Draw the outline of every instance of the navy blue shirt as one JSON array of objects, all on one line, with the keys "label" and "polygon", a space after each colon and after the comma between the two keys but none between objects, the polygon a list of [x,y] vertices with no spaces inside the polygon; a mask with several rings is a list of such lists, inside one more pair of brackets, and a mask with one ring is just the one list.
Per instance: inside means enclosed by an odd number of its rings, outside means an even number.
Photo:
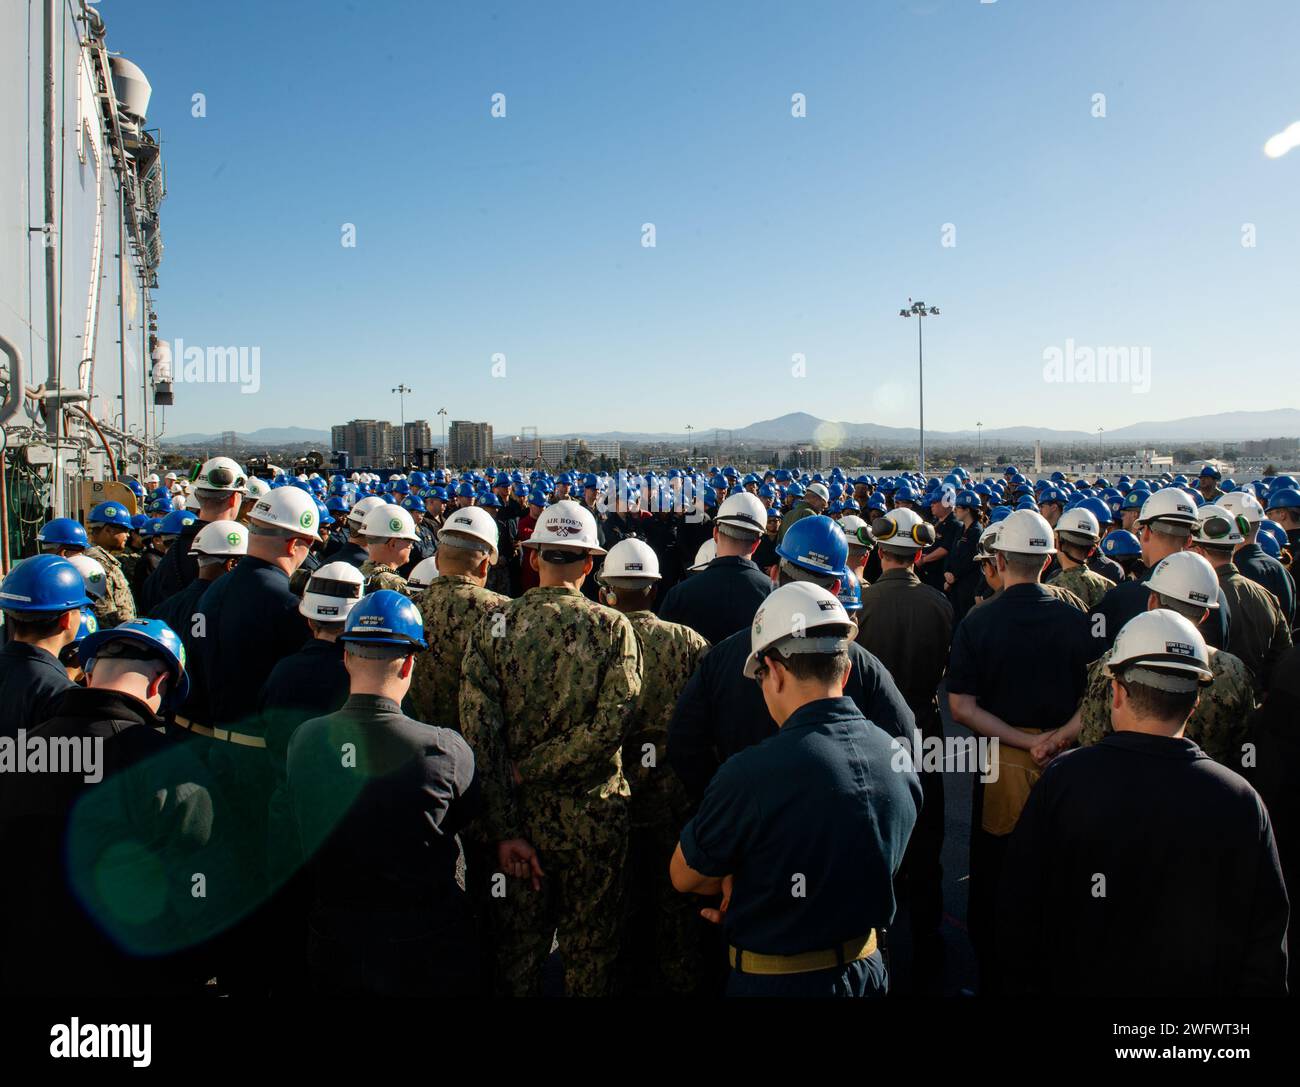
[{"label": "navy blue shirt", "polygon": [[[1121,581],[1104,595],[1091,614],[1093,618],[1100,616],[1105,620],[1099,627],[1098,638],[1103,644],[1103,649],[1109,649],[1125,624],[1148,609],[1150,594],[1147,584],[1154,571],[1152,567],[1137,581]],[[1212,610],[1208,620],[1198,628],[1208,644],[1219,649],[1227,648],[1230,622],[1230,608],[1223,591],[1218,589],[1218,610]]]},{"label": "navy blue shirt", "polygon": [[65,690],[74,685],[58,658],[45,649],[28,643],[8,641],[0,651],[0,736],[16,739],[19,729],[30,731],[51,717],[54,705]]},{"label": "navy blue shirt", "polygon": [[[669,726],[667,756],[693,801],[701,797],[719,765],[734,754],[776,735],[778,727],[768,712],[759,684],[743,675],[743,665],[750,651],[750,633],[747,628],[717,643],[703,658],[680,695]],[[911,748],[916,726],[914,716],[894,680],[881,661],[857,643],[849,643],[851,668],[844,692],[866,718],[892,737],[900,738]]]},{"label": "navy blue shirt", "polygon": [[772,589],[771,581],[750,558],[737,556],[724,556],[713,560],[707,567],[669,590],[658,610],[659,617],[665,621],[683,624],[695,630],[713,644],[742,629],[748,631],[755,614]]},{"label": "navy blue shirt", "polygon": [[196,613],[205,616],[203,636],[185,640],[198,656],[205,684],[209,723],[255,733],[261,731],[257,719],[261,688],[277,662],[301,648],[310,635],[305,619],[298,613],[299,599],[289,590],[289,576],[271,563],[246,554],[232,571],[215,581],[201,597]]},{"label": "navy blue shirt", "polygon": [[979,706],[1015,728],[1053,729],[1071,718],[1083,694],[1088,664],[1105,649],[1101,639],[1092,637],[1089,616],[1061,600],[1037,583],[1012,585],[967,614],[955,631],[947,675],[948,693],[975,695]]},{"label": "navy blue shirt", "polygon": [[717,772],[697,812],[680,834],[683,856],[688,866],[706,876],[734,875],[732,898],[724,923],[729,942],[747,951],[784,955],[829,948],[891,923],[895,910],[893,882],[922,803],[922,792],[908,753],[864,718],[851,698],[812,701],[792,714],[775,736],[734,756]]}]

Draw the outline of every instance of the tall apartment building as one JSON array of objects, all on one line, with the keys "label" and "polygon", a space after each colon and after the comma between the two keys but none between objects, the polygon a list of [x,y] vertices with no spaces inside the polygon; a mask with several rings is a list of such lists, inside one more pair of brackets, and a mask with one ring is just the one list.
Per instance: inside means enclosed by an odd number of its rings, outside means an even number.
[{"label": "tall apartment building", "polygon": [[331,445],[333,450],[349,452],[355,464],[366,466],[382,466],[393,456],[395,449],[400,450],[400,437],[395,445],[393,425],[387,421],[368,419],[355,419],[345,424],[333,426],[331,430]]},{"label": "tall apartment building", "polygon": [[457,420],[451,422],[448,434],[448,459],[451,464],[461,466],[487,464],[493,457],[493,427],[487,423]]},{"label": "tall apartment building", "polygon": [[540,456],[540,441],[534,437],[513,436],[511,440],[511,454],[514,459],[522,463],[531,464]]},{"label": "tall apartment building", "polygon": [[[405,449],[409,459],[419,449],[429,451],[434,448],[430,424],[425,420],[414,420],[405,422],[403,431],[405,440]],[[402,440],[396,439],[396,452],[400,453],[402,449]]]}]

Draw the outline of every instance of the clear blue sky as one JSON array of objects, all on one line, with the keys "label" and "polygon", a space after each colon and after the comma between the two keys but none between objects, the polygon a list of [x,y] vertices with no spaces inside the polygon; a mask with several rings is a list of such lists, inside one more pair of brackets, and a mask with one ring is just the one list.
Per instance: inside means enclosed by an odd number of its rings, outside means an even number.
[{"label": "clear blue sky", "polygon": [[[334,423],[358,416],[398,419],[396,383],[414,386],[406,417],[486,419],[502,435],[531,424],[546,432],[736,427],[798,409],[832,419],[910,426],[916,422],[916,328],[897,314],[910,295],[942,307],[926,330],[926,424],[939,430],[1035,423],[1091,431],[1148,419],[1300,404],[1300,148],[1274,161],[1262,155],[1264,140],[1300,118],[1300,6],[1292,0],[1056,3],[1025,0],[820,3],[462,3],[103,0],[110,47],[141,64],[154,85],[150,124],[163,127],[169,187],[158,307],[164,339],[262,348],[261,392],[179,386],[168,433]],[[1150,347],[1151,388],[1045,383],[1043,351],[1067,343]],[[793,93],[807,95],[807,117],[791,118]],[[489,116],[495,92],[506,94],[506,118]],[[656,224],[657,247],[641,246],[643,222]],[[1257,247],[1242,247],[1242,223],[1256,224]],[[342,224],[356,224],[356,248],[340,245]],[[206,118],[190,116],[194,93],[206,94]],[[807,357],[807,377],[791,377],[793,354]],[[1106,94],[1106,118],[1092,117],[1094,93]],[[956,247],[941,246],[943,224],[956,225]],[[506,377],[490,373],[495,352],[506,355]]]}]

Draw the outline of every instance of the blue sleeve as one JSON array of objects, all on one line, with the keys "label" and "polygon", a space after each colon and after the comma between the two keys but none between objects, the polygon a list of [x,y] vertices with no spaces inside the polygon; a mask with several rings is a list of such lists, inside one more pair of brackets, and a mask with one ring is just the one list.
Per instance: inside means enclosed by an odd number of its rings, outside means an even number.
[{"label": "blue sleeve", "polygon": [[859,707],[865,717],[890,735],[910,745],[916,728],[915,717],[900,692],[892,676],[878,658],[868,652],[860,670],[865,695],[864,704]]},{"label": "blue sleeve", "polygon": [[758,827],[759,811],[737,756],[722,766],[711,782],[695,815],[681,831],[680,843],[685,861],[693,870],[705,876],[720,877],[733,873]]},{"label": "blue sleeve", "polygon": [[710,708],[708,676],[714,666],[706,653],[682,690],[669,723],[666,754],[668,761],[682,782],[692,802],[699,800],[718,767],[712,714]]}]

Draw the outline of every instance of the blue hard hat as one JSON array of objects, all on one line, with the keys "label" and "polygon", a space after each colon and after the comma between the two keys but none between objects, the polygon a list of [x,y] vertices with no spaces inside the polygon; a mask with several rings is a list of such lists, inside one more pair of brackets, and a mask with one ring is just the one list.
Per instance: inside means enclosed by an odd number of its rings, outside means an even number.
[{"label": "blue hard hat", "polygon": [[1278,523],[1266,518],[1260,522],[1258,526],[1257,542],[1262,542],[1265,537],[1271,538],[1277,543],[1280,550],[1288,547],[1289,541],[1286,531]]},{"label": "blue hard hat", "polygon": [[482,507],[487,508],[499,508],[503,505],[499,497],[490,492],[479,497],[477,504]]},{"label": "blue hard hat", "polygon": [[803,518],[789,526],[776,550],[779,556],[792,564],[815,574],[843,579],[846,574],[846,563],[848,555],[848,543],[843,530],[828,516],[816,515]]},{"label": "blue hard hat", "polygon": [[98,620],[92,608],[84,606],[81,610],[81,620],[73,644],[77,645],[90,635],[95,633],[99,628]]},{"label": "blue hard hat", "polygon": [[887,510],[887,502],[885,496],[882,492],[878,491],[870,496],[867,503],[867,510],[877,509],[883,512]]},{"label": "blue hard hat", "polygon": [[908,501],[915,502],[918,496],[915,491],[909,483],[902,483],[895,488],[894,493],[894,500],[896,504],[903,501]]},{"label": "blue hard hat", "polygon": [[1038,505],[1030,495],[1025,495],[1016,502],[1015,510],[1023,510],[1038,511]]},{"label": "blue hard hat", "polygon": [[1112,509],[1111,505],[1100,498],[1090,497],[1081,502],[1078,508],[1086,509],[1095,515],[1100,525],[1108,524],[1119,519],[1118,510]]},{"label": "blue hard hat", "polygon": [[412,512],[425,513],[425,507],[423,499],[415,495],[409,495],[401,501],[402,508]]},{"label": "blue hard hat", "polygon": [[146,504],[145,509],[148,514],[160,513],[165,514],[173,511],[174,505],[170,495],[156,493],[155,496],[151,497]]},{"label": "blue hard hat", "polygon": [[351,506],[346,497],[336,495],[329,498],[325,504],[326,509],[333,513],[346,513],[350,510]]},{"label": "blue hard hat", "polygon": [[847,613],[857,611],[862,609],[861,592],[861,585],[856,576],[851,572],[846,572],[846,576],[841,579],[838,595],[838,599]]},{"label": "blue hard hat", "polygon": [[1108,557],[1116,559],[1131,557],[1139,557],[1141,553],[1141,545],[1136,535],[1127,531],[1120,530],[1109,533],[1101,542],[1101,548],[1104,554]]},{"label": "blue hard hat", "polygon": [[1220,488],[1226,493],[1230,493],[1238,489],[1238,485],[1234,479],[1229,478],[1221,481]]},{"label": "blue hard hat", "polygon": [[171,688],[164,704],[171,706],[180,705],[188,695],[190,683],[185,666],[186,659],[185,650],[181,640],[168,624],[158,619],[134,619],[109,629],[97,631],[87,636],[81,644],[78,654],[83,666],[88,672],[103,645],[112,640],[126,640],[151,650],[166,662],[172,674]]},{"label": "blue hard hat", "polygon": [[989,520],[990,524],[997,523],[1005,519],[1010,515],[1012,511],[1011,507],[1004,505],[999,505],[990,512]]},{"label": "blue hard hat", "polygon": [[804,486],[796,482],[791,482],[786,489],[786,493],[793,497],[801,497],[805,492]]},{"label": "blue hard hat", "polygon": [[1300,490],[1293,487],[1276,488],[1276,485],[1269,495],[1267,506],[1267,510],[1282,509],[1300,509]]},{"label": "blue hard hat", "polygon": [[78,568],[62,557],[43,553],[18,562],[0,584],[0,607],[8,611],[52,614],[94,605],[87,594],[84,580]]},{"label": "blue hard hat", "polygon": [[120,525],[129,528],[131,515],[126,506],[116,501],[104,501],[93,507],[87,519],[87,525],[101,524]]},{"label": "blue hard hat", "polygon": [[422,617],[416,605],[403,594],[389,590],[378,590],[363,597],[348,614],[344,632],[339,637],[338,641],[426,648]]},{"label": "blue hard hat", "polygon": [[197,515],[192,512],[182,510],[178,510],[170,513],[162,519],[158,532],[162,535],[179,535],[182,529],[197,523],[198,519]]},{"label": "blue hard hat", "polygon": [[980,495],[973,490],[963,490],[956,496],[955,505],[957,508],[980,509],[982,505]]},{"label": "blue hard hat", "polygon": [[138,500],[144,498],[146,493],[142,484],[138,480],[132,479],[127,481],[127,485]]},{"label": "blue hard hat", "polygon": [[1257,543],[1266,555],[1275,559],[1281,560],[1282,549],[1275,536],[1267,533],[1260,533],[1257,538]]},{"label": "blue hard hat", "polygon": [[73,518],[59,517],[48,521],[37,533],[37,543],[61,546],[72,546],[88,548],[90,544],[85,528]]},{"label": "blue hard hat", "polygon": [[317,499],[316,505],[318,516],[318,526],[325,526],[336,523],[336,519],[332,515],[326,504]]},{"label": "blue hard hat", "polygon": [[468,482],[463,482],[456,487],[456,497],[475,497],[475,490],[472,484]]}]

